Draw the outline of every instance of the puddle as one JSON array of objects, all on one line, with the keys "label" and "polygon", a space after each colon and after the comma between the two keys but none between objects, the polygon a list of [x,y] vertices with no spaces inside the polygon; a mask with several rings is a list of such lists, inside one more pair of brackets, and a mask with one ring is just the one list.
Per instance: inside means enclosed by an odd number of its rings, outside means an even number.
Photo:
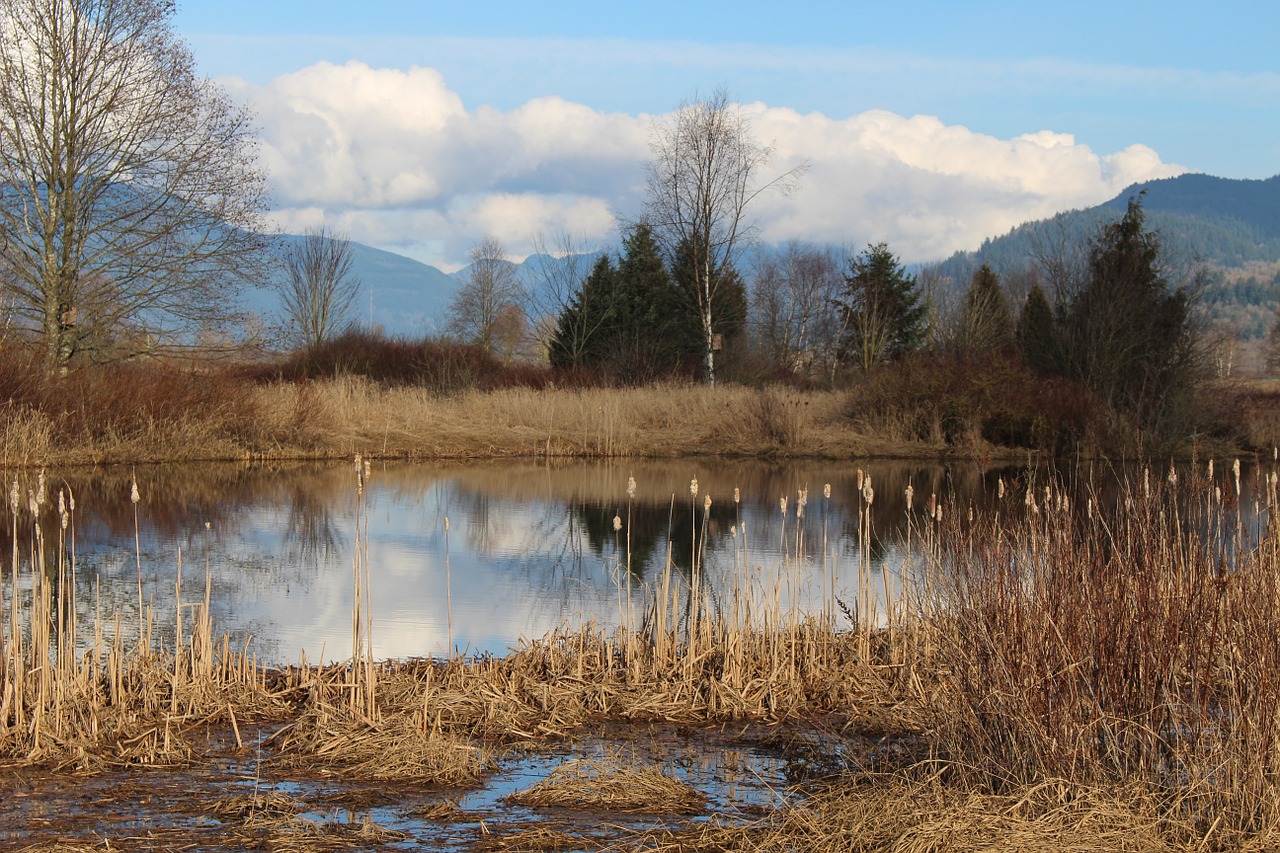
[{"label": "puddle", "polygon": [[[245,813],[226,814],[228,801],[288,803],[289,832],[341,834],[343,850],[470,850],[522,831],[544,830],[560,833],[560,849],[573,849],[574,838],[587,850],[636,831],[682,826],[712,819],[730,823],[749,821],[790,801],[792,784],[810,771],[804,751],[762,736],[707,730],[653,729],[625,726],[564,742],[505,754],[477,786],[463,789],[353,781],[331,771],[303,776],[275,768],[269,753],[216,757],[186,769],[125,771],[91,775],[12,769],[0,784],[0,848],[14,843],[76,845],[113,849],[229,851],[271,842]],[[572,759],[597,760],[610,757],[634,764],[655,765],[705,796],[703,810],[693,815],[627,814],[601,809],[535,809],[511,803],[507,798],[547,778],[555,768]],[[826,738],[829,755],[840,751]]]}]

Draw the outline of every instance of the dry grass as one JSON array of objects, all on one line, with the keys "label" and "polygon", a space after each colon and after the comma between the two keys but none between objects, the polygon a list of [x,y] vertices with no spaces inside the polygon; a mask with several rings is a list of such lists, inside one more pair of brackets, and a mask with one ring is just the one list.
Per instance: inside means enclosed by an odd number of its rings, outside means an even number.
[{"label": "dry grass", "polygon": [[343,378],[302,384],[273,383],[258,390],[255,405],[262,413],[264,434],[281,436],[279,447],[262,449],[284,453],[292,446],[315,453],[345,455],[360,452],[382,456],[453,457],[535,456],[595,458],[692,454],[761,454],[843,456],[887,449],[870,437],[853,432],[842,416],[842,396],[834,392],[798,392],[729,387],[715,389],[677,384],[635,389],[511,389],[440,396],[418,388],[386,388],[364,379]]},{"label": "dry grass", "polygon": [[[643,621],[611,630],[588,626],[555,632],[496,660],[373,661],[363,532],[353,564],[352,658],[344,665],[271,671],[212,637],[206,588],[195,602],[175,588],[187,621],[176,625],[173,649],[158,649],[147,609],[139,608],[137,626],[99,615],[91,626],[78,625],[53,605],[75,591],[74,554],[33,522],[54,502],[13,502],[11,523],[35,543],[25,564],[15,541],[1,636],[0,753],[36,763],[87,768],[150,765],[200,760],[195,731],[215,726],[235,732],[249,719],[284,724],[262,744],[284,767],[338,768],[347,779],[457,785],[474,784],[503,745],[566,738],[595,720],[784,722],[821,716],[843,729],[916,733],[930,748],[927,762],[886,776],[856,776],[748,828],[708,827],[636,840],[637,849],[744,850],[1265,850],[1280,840],[1280,676],[1280,519],[1275,470],[1258,471],[1268,486],[1248,508],[1230,470],[1175,478],[1143,473],[1104,514],[1094,492],[1068,492],[1053,482],[1010,491],[990,514],[925,514],[920,500],[901,560],[916,583],[884,613],[868,607],[868,589],[846,610],[851,625],[838,630],[831,605],[815,620],[724,591],[714,603],[699,587],[696,554],[690,583],[683,585],[669,566],[652,585]],[[513,801],[591,809],[696,809],[696,794],[651,768],[616,760],[567,764]],[[225,803],[229,821],[264,820],[250,829],[276,849],[340,849],[340,845],[388,843],[379,827],[300,823],[288,803],[250,800]]]},{"label": "dry grass", "polygon": [[530,788],[507,797],[509,802],[536,808],[563,808],[634,813],[684,814],[699,811],[704,803],[704,796],[686,784],[665,774],[659,766],[634,761],[620,755],[591,759],[570,759],[554,769],[548,777]]}]

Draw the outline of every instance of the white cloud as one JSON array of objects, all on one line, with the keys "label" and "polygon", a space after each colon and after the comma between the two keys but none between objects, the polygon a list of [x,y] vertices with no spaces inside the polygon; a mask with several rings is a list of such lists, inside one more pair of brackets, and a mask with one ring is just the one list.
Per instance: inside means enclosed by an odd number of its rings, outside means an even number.
[{"label": "white cloud", "polygon": [[[463,262],[468,248],[487,232],[497,234],[515,256],[530,252],[534,235],[568,231],[590,241],[606,238],[616,216],[634,216],[643,202],[643,169],[653,117],[601,112],[557,97],[536,98],[509,112],[486,107],[468,109],[439,73],[429,68],[380,69],[352,61],[341,66],[323,62],[259,85],[230,80],[229,89],[257,109],[262,129],[262,155],[274,183],[278,224],[291,231],[324,220],[345,230],[355,240],[404,251],[450,269]],[[745,105],[760,141],[774,145],[778,170],[808,161],[810,170],[793,197],[765,196],[755,210],[761,238],[767,242],[794,238],[859,246],[884,239],[906,261],[933,260],[970,247],[1023,221],[1110,199],[1133,182],[1181,173],[1143,144],[1101,155],[1066,133],[1039,129],[1005,140],[926,116],[906,117],[877,109],[840,119],[757,104]]]}]

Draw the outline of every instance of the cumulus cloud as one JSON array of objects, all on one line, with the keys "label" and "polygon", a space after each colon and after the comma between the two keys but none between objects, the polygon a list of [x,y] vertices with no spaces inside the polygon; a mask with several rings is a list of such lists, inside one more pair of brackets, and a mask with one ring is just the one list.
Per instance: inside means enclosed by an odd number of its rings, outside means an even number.
[{"label": "cumulus cloud", "polygon": [[[447,269],[463,264],[468,248],[488,232],[499,236],[515,257],[529,253],[538,234],[568,232],[590,242],[607,239],[619,218],[634,217],[643,203],[644,168],[652,125],[665,117],[602,112],[556,97],[536,98],[508,112],[487,107],[468,108],[437,71],[429,68],[383,69],[352,61],[343,65],[319,63],[259,85],[232,79],[227,88],[258,111],[263,158],[274,185],[277,222],[288,231],[324,222],[344,229],[355,240],[409,253]],[[1109,199],[1134,182],[1175,175],[1182,171],[1142,144],[1102,155],[1058,130],[1034,129],[1011,139],[996,138],[929,116],[902,116],[877,109],[842,119],[756,103],[743,106],[761,143],[773,146],[778,171],[807,162],[810,168],[798,192],[789,197],[763,196],[754,211],[762,241],[797,239],[860,246],[883,239],[908,262],[938,259],[1024,221]]]}]

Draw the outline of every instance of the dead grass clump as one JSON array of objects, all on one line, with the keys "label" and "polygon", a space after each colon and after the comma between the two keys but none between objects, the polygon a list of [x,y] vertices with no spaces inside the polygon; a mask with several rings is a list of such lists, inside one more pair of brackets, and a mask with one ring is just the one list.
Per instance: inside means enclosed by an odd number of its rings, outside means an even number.
[{"label": "dead grass clump", "polygon": [[703,795],[686,784],[663,773],[659,766],[631,761],[619,755],[597,759],[571,759],[557,766],[547,778],[528,789],[509,796],[507,801],[535,808],[568,808],[637,813],[683,814],[697,812],[703,807],[705,800]]},{"label": "dead grass clump", "polygon": [[279,853],[326,853],[399,843],[412,839],[407,833],[388,829],[377,824],[368,816],[359,824],[329,821],[321,824],[298,817],[270,829],[264,837],[256,839],[258,845]]},{"label": "dead grass clump", "polygon": [[474,845],[473,849],[487,853],[550,853],[550,851],[577,851],[597,847],[582,838],[545,825],[536,825],[522,828],[514,832],[503,835],[496,834],[484,836]]},{"label": "dead grass clump", "polygon": [[915,782],[901,776],[841,783],[749,824],[739,826],[711,823],[670,832],[651,832],[622,844],[619,849],[703,853],[808,851],[812,853],[871,853],[876,850],[897,853],[947,853],[1015,850],[1030,853],[1093,853],[1097,850],[1154,852],[1197,849],[1184,835],[1170,828],[1157,801],[1145,790],[1124,788],[1090,789],[1057,782],[997,795],[932,778]]},{"label": "dead grass clump", "polygon": [[459,786],[473,784],[493,765],[493,756],[488,749],[462,736],[435,731],[423,725],[421,714],[397,713],[389,709],[378,722],[372,723],[333,709],[323,712],[309,711],[290,728],[281,745],[282,751],[293,765],[340,767],[350,778]]},{"label": "dead grass clump", "polygon": [[213,812],[223,824],[234,823],[252,827],[268,825],[276,826],[289,821],[305,809],[302,803],[284,793],[276,791],[266,791],[224,798],[214,803]]}]

